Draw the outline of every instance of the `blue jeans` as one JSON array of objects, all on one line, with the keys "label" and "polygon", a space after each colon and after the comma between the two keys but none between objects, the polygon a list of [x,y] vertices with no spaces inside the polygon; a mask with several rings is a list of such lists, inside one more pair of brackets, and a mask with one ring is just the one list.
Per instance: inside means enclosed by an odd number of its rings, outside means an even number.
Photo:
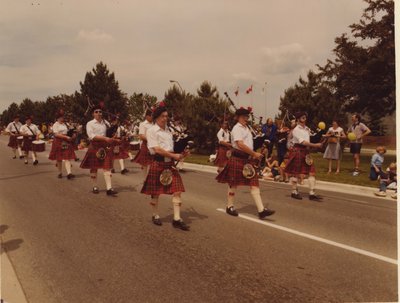
[{"label": "blue jeans", "polygon": [[370,170],[370,177],[369,175],[370,180],[374,181],[378,179],[378,176],[382,173],[382,169],[380,168],[379,167],[379,172],[376,172],[374,167],[371,167]]}]

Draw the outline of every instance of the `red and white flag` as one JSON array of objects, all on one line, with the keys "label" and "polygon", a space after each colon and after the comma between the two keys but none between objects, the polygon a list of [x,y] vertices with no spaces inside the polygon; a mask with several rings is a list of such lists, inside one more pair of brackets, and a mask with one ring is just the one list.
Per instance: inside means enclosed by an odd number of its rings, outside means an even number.
[{"label": "red and white flag", "polygon": [[246,94],[248,94],[252,92],[253,90],[253,85],[252,85],[246,90]]}]

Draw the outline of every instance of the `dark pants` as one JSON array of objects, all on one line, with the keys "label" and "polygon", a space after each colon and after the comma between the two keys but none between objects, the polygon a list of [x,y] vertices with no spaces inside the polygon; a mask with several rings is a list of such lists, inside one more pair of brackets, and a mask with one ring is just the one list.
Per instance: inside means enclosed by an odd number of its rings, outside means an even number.
[{"label": "dark pants", "polygon": [[379,168],[379,172],[376,172],[375,168],[373,167],[371,167],[370,170],[370,177],[369,175],[370,180],[374,181],[378,179],[378,177],[382,172],[382,170],[383,169]]}]

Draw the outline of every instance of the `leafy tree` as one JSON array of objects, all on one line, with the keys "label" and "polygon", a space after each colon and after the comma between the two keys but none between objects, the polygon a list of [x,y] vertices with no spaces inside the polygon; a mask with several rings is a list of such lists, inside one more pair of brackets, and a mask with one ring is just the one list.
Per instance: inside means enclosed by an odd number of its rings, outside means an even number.
[{"label": "leafy tree", "polygon": [[16,115],[20,113],[19,107],[17,103],[13,102],[13,103],[9,105],[9,107],[5,110],[3,112],[0,116],[0,125],[6,125],[13,120],[13,119]]},{"label": "leafy tree", "polygon": [[128,109],[128,116],[130,120],[136,122],[140,122],[144,120],[144,116],[146,108],[150,108],[155,105],[157,101],[157,97],[146,94],[139,93],[135,93],[129,98],[127,107]]}]

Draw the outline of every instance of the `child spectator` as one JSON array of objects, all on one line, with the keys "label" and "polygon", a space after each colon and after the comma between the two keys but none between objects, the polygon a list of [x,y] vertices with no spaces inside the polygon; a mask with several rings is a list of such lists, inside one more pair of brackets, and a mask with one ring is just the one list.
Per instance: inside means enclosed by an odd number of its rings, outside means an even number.
[{"label": "child spectator", "polygon": [[263,179],[270,180],[274,180],[277,175],[278,177],[279,173],[279,165],[277,160],[274,155],[269,158],[267,158],[265,163],[266,165],[262,172]]},{"label": "child spectator", "polygon": [[382,172],[382,167],[384,160],[384,155],[386,152],[386,151],[385,147],[381,146],[378,146],[376,149],[376,153],[372,156],[371,161],[370,175],[369,178],[373,181],[378,179],[378,177]]},{"label": "child spectator", "polygon": [[390,184],[391,189],[392,187],[396,188],[397,184],[397,167],[396,163],[391,163],[387,169],[386,172],[387,173],[383,172],[379,175],[381,176],[380,181],[380,185],[379,192],[377,192],[373,193],[377,196],[385,197],[386,195],[386,190]]},{"label": "child spectator", "polygon": [[286,153],[282,162],[280,166],[279,167],[280,176],[279,181],[282,182],[288,183],[289,181],[289,175],[286,173],[285,172],[286,165],[288,161],[289,158],[288,153]]}]

